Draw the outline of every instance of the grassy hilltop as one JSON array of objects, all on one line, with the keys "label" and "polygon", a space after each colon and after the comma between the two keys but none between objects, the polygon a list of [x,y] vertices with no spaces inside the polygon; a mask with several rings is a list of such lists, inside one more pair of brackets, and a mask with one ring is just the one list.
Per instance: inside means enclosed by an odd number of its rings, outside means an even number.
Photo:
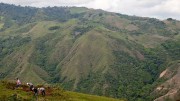
[{"label": "grassy hilltop", "polygon": [[[37,101],[42,101],[46,100],[51,101],[124,101],[122,100],[121,100],[110,98],[98,96],[93,95],[89,95],[85,94],[72,92],[68,91],[65,91],[58,87],[47,87],[46,90],[46,95],[44,98],[40,93],[37,98],[39,100]],[[0,84],[0,90],[1,88],[0,96],[0,100],[3,101],[36,101],[36,97],[33,94],[33,92],[29,91],[29,87],[25,85],[22,85],[22,87],[16,89],[12,89],[15,87],[15,84],[10,82],[5,81],[1,81]]]}]

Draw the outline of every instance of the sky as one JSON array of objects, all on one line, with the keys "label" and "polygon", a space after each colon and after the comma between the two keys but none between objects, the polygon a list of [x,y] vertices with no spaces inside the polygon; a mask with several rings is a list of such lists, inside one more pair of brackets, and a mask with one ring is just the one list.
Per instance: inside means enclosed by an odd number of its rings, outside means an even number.
[{"label": "sky", "polygon": [[161,20],[169,18],[173,18],[179,20],[180,20],[180,0],[0,0],[0,2],[19,5],[25,6],[42,7],[52,6],[50,7],[57,6],[70,6],[85,7],[97,9],[102,9],[106,11],[114,12],[123,14],[140,16],[145,17],[151,17],[161,19]]}]

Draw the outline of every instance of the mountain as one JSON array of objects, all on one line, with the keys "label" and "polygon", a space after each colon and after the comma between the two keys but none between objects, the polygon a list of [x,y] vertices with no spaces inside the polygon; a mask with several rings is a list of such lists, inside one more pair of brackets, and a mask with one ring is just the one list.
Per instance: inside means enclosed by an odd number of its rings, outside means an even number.
[{"label": "mountain", "polygon": [[[170,18],[162,21],[154,18],[141,17],[124,15],[116,13],[108,12],[101,10],[97,10],[80,7],[48,7],[44,8],[24,7],[5,4],[1,3],[0,6],[0,79],[4,79],[11,80],[18,77],[24,82],[32,82],[35,84],[54,84],[58,83],[62,84],[65,89],[85,93],[107,96],[117,98],[124,98],[130,101],[149,101],[161,98],[175,89],[179,91],[178,85],[175,87],[171,87],[167,85],[175,86],[172,82],[173,77],[178,84],[180,52],[180,21]],[[162,86],[169,90],[160,89]],[[173,93],[174,97],[179,93]]]}]

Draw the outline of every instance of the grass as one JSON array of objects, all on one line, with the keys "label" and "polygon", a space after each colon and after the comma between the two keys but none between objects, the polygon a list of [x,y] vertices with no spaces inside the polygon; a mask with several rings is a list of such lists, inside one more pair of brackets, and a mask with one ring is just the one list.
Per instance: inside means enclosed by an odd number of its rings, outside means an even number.
[{"label": "grass", "polygon": [[2,16],[0,16],[0,20],[3,20],[4,17]]},{"label": "grass", "polygon": [[[47,100],[48,101],[122,101],[122,100],[111,98],[99,96],[85,94],[73,92],[65,91],[62,89],[58,87],[46,87],[46,96],[44,97],[39,94],[38,96],[38,100],[41,101]],[[14,89],[15,85],[15,83],[4,81],[0,81],[0,90],[1,88],[0,95],[0,100],[3,101],[36,101],[34,96],[33,93],[34,92],[29,91],[29,87],[25,85],[23,85],[20,87],[16,89]],[[40,87],[39,85],[38,87]]]},{"label": "grass", "polygon": [[[96,32],[97,31],[91,31],[83,35],[75,42],[71,50],[64,61],[63,62],[63,63],[67,63],[63,66],[62,71],[63,71],[62,74],[63,76],[67,76],[70,80],[75,79],[79,79],[81,76],[89,74],[89,70],[90,72],[92,67],[93,69],[93,71],[99,71],[107,69],[103,67],[109,65],[110,61],[108,61],[108,58],[111,58],[111,54],[110,50],[106,44],[108,39],[107,40],[105,36],[104,38],[104,34]],[[84,68],[85,67],[87,68]]]},{"label": "grass", "polygon": [[[45,21],[39,22],[28,32],[23,34],[27,34],[31,36],[33,38],[31,39],[35,39],[41,37],[42,37],[50,33],[53,33],[58,32],[62,30],[66,29],[73,25],[77,22],[75,19],[71,19],[73,20],[69,20],[68,22],[62,23],[58,23],[54,21]],[[57,30],[50,30],[48,29],[54,26],[58,26],[60,28]]]},{"label": "grass", "polygon": [[88,11],[90,10],[84,7],[77,7],[79,8],[75,7],[71,7],[70,10],[71,15],[72,14],[83,13]]},{"label": "grass", "polygon": [[72,92],[65,92],[70,95],[71,95],[72,99],[71,97],[72,101],[122,101],[122,100],[111,98],[101,96],[91,95],[84,94],[80,93]]},{"label": "grass", "polygon": [[150,48],[148,47],[152,48],[155,47],[159,45],[170,38],[158,35],[144,34],[143,35],[135,36],[137,35],[133,36],[132,36],[135,40],[136,41],[140,44],[142,44],[144,46]]},{"label": "grass", "polygon": [[[0,84],[0,90],[1,88],[0,95],[0,100],[2,101],[6,101],[12,98],[16,95],[19,99],[25,99],[23,100],[27,99],[30,99],[32,94],[28,92],[24,92],[20,90],[22,89],[13,90],[13,88],[15,85],[15,84],[3,81],[1,81]],[[11,99],[10,101],[13,101]]]},{"label": "grass", "polygon": [[4,24],[5,23],[0,23],[0,29],[3,28]]}]

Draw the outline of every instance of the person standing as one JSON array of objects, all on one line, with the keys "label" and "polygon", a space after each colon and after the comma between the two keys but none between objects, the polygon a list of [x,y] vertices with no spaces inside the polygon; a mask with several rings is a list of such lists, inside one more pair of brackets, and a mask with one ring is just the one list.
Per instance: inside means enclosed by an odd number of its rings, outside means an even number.
[{"label": "person standing", "polygon": [[19,78],[16,78],[16,88],[20,87],[21,85],[21,80],[20,82]]},{"label": "person standing", "polygon": [[38,95],[38,91],[37,88],[34,88],[33,91],[34,91],[34,95],[37,96]]},{"label": "person standing", "polygon": [[38,91],[36,87],[33,87],[32,90],[34,93],[35,98],[37,99],[38,95]]}]

